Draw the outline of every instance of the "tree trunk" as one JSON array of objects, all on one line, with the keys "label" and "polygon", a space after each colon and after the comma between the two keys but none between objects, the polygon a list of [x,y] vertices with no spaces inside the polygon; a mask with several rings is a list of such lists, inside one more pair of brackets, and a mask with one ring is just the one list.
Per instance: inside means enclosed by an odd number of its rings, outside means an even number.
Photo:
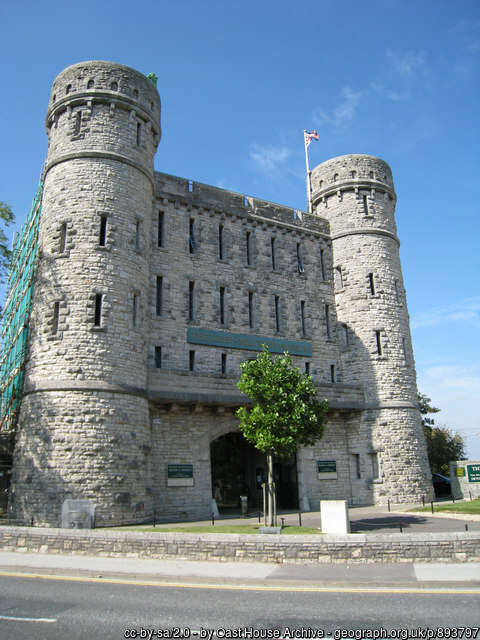
[{"label": "tree trunk", "polygon": [[273,527],[274,525],[274,489],[273,466],[273,456],[270,451],[267,455],[268,478],[267,481],[268,493],[267,491],[268,496],[267,500],[268,504],[268,526]]}]

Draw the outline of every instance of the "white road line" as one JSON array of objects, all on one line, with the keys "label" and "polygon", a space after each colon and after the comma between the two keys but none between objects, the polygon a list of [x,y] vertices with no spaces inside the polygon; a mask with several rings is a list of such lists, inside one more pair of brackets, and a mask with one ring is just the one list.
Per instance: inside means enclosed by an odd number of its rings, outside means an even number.
[{"label": "white road line", "polygon": [[0,620],[20,621],[35,622],[53,623],[57,621],[57,619],[49,618],[34,618],[20,617],[8,616],[0,615]]}]

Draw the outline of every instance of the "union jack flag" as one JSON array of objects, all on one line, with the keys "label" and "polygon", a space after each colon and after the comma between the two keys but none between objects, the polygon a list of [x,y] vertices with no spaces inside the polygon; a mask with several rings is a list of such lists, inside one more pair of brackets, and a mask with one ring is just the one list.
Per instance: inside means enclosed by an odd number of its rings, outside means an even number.
[{"label": "union jack flag", "polygon": [[308,132],[304,129],[305,145],[307,147],[308,147],[313,139],[317,140],[320,138],[315,130]]}]

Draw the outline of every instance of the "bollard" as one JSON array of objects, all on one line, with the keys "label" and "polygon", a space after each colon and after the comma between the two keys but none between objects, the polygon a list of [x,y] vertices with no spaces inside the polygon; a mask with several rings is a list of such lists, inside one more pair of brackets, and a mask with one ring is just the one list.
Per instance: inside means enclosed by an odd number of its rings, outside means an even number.
[{"label": "bollard", "polygon": [[465,523],[465,531],[468,531],[468,525],[469,524]]},{"label": "bollard", "polygon": [[31,519],[31,527],[34,527],[34,516],[32,516]]},{"label": "bollard", "polygon": [[155,509],[153,512],[153,528],[155,528],[156,524],[156,518]]},{"label": "bollard", "polygon": [[388,512],[390,512],[390,501],[389,499],[387,500]]},{"label": "bollard", "polygon": [[431,512],[433,515],[434,511],[433,502],[431,502]]},{"label": "bollard", "polygon": [[452,500],[454,504],[455,502],[455,498],[452,493]]},{"label": "bollard", "polygon": [[261,522],[261,513],[259,510],[258,515],[258,521],[260,525]]},{"label": "bollard", "polygon": [[400,533],[403,533],[402,524],[401,520],[399,523],[399,527]]},{"label": "bollard", "polygon": [[471,502],[472,500],[472,498],[471,491],[469,491],[469,496]]},{"label": "bollard", "polygon": [[211,514],[212,526],[216,525],[215,524],[215,515],[213,511],[212,512]]},{"label": "bollard", "polygon": [[422,495],[422,506],[425,506],[425,497],[426,496]]},{"label": "bollard", "polygon": [[302,526],[302,522],[301,513],[300,510],[298,515],[299,517],[299,525],[300,527]]},{"label": "bollard", "polygon": [[282,524],[281,527],[284,528],[285,524],[284,525],[285,521],[285,518],[283,517],[281,517]]}]

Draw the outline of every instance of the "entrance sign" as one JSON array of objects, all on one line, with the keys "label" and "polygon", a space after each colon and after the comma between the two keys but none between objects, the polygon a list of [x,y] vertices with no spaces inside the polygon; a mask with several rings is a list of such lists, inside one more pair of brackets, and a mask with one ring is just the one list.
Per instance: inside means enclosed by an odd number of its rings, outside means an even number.
[{"label": "entrance sign", "polygon": [[336,460],[321,460],[317,462],[318,477],[320,480],[329,479],[336,479],[337,475]]},{"label": "entrance sign", "polygon": [[480,464],[475,464],[477,465],[467,465],[467,469],[468,479],[469,482],[480,482]]},{"label": "entrance sign", "polygon": [[298,355],[312,357],[312,345],[308,342],[281,339],[255,335],[230,333],[189,327],[187,330],[187,339],[188,343],[232,348],[255,351],[262,351],[262,345],[265,344],[271,353],[283,353],[287,351],[292,355]]},{"label": "entrance sign", "polygon": [[456,477],[465,477],[466,474],[465,469],[464,467],[460,467],[455,469],[455,473]]},{"label": "entrance sign", "polygon": [[194,486],[193,471],[193,464],[168,464],[167,469],[167,486],[171,487],[188,486]]}]

